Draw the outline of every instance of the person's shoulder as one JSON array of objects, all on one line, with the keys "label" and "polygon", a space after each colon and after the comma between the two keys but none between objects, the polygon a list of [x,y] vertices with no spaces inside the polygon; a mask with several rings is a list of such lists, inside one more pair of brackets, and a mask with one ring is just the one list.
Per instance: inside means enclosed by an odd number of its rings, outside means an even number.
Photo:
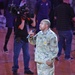
[{"label": "person's shoulder", "polygon": [[37,35],[42,34],[42,31],[39,31],[37,34]]},{"label": "person's shoulder", "polygon": [[43,1],[39,0],[35,2],[37,3],[38,4],[39,4]]},{"label": "person's shoulder", "polygon": [[49,0],[46,1],[49,3],[51,3],[51,1]]},{"label": "person's shoulder", "polygon": [[51,37],[57,37],[55,33],[50,29],[48,35]]},{"label": "person's shoulder", "polygon": [[58,5],[53,9],[56,11],[57,11],[63,7],[65,5],[62,3]]},{"label": "person's shoulder", "polygon": [[49,5],[52,5],[50,0],[47,1]]},{"label": "person's shoulder", "polygon": [[37,0],[39,1],[36,1],[35,6],[37,6],[36,9],[37,7],[38,9],[41,4],[41,0]]},{"label": "person's shoulder", "polygon": [[55,7],[58,8],[64,6],[64,3],[62,3],[58,5]]}]

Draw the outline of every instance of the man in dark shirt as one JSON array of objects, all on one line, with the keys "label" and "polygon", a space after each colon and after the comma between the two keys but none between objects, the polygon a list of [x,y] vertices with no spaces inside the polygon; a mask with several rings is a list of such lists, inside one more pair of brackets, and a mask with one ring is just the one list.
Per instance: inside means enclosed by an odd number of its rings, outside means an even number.
[{"label": "man in dark shirt", "polygon": [[65,50],[65,59],[71,59],[70,56],[71,48],[72,38],[73,34],[72,29],[72,21],[75,21],[75,17],[74,12],[69,3],[69,0],[63,0],[63,3],[58,6],[55,8],[54,17],[56,21],[56,29],[58,30],[59,42],[59,49],[58,58],[60,56],[62,51],[63,43],[65,40],[65,47],[66,45]]},{"label": "man in dark shirt", "polygon": [[27,15],[25,11],[23,17],[22,15],[18,15],[16,19],[15,20],[14,30],[15,34],[14,41],[14,50],[13,63],[13,67],[12,68],[13,74],[17,74],[17,71],[19,67],[18,62],[18,58],[22,47],[23,54],[24,66],[24,73],[27,74],[34,74],[32,73],[34,72],[30,71],[29,66],[30,55],[29,54],[29,49],[28,45],[29,47],[28,42],[28,38],[27,40],[28,33],[28,29],[27,25],[31,25],[32,22],[30,18],[26,17],[26,19],[24,15]]}]

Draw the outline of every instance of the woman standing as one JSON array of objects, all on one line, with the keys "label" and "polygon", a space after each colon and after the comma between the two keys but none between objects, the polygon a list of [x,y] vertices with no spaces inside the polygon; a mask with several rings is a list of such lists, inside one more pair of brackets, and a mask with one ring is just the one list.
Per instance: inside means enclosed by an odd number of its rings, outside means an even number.
[{"label": "woman standing", "polygon": [[[6,27],[8,28],[7,31],[5,38],[4,48],[3,46],[4,50],[4,52],[8,51],[7,46],[10,36],[12,32],[12,29],[14,25],[14,22],[15,16],[14,16],[10,13],[8,9],[8,5],[12,3],[12,0],[5,0],[4,3],[5,7],[5,11],[6,23]],[[16,4],[18,6],[20,4],[20,0],[14,0],[14,4]]]}]

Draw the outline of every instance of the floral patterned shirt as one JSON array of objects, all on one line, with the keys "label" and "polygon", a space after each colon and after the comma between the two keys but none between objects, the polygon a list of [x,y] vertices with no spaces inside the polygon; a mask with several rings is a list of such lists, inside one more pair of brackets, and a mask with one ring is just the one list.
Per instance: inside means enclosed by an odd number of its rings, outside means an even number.
[{"label": "floral patterned shirt", "polygon": [[48,60],[52,61],[57,55],[58,51],[58,40],[56,34],[50,29],[49,29],[45,32],[41,31],[36,34],[33,38],[28,38],[29,42],[32,44],[36,45],[35,56],[35,61],[38,62],[42,63],[46,63],[47,59]]}]

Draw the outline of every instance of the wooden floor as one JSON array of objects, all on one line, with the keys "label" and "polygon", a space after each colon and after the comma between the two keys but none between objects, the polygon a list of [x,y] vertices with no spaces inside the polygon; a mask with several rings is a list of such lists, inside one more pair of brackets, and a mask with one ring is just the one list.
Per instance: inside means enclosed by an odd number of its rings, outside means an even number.
[{"label": "wooden floor", "polygon": [[[4,41],[6,33],[6,30],[0,29],[0,75],[13,75],[12,72],[13,58],[13,41],[14,33],[13,31],[9,41],[8,46],[9,53],[8,51],[8,53],[4,53],[3,50]],[[61,57],[60,61],[55,61],[55,75],[75,75],[75,36],[73,36],[72,48],[71,55],[72,55],[74,59],[70,61],[66,61],[64,58],[64,53],[63,51]],[[30,68],[34,73],[34,75],[37,75],[36,69],[36,65],[34,61],[34,47],[30,45],[29,46],[31,59],[30,60]],[[22,54],[22,53],[21,51],[19,58],[19,64],[18,75],[24,75],[24,71],[23,62],[22,57],[23,59]]]}]

